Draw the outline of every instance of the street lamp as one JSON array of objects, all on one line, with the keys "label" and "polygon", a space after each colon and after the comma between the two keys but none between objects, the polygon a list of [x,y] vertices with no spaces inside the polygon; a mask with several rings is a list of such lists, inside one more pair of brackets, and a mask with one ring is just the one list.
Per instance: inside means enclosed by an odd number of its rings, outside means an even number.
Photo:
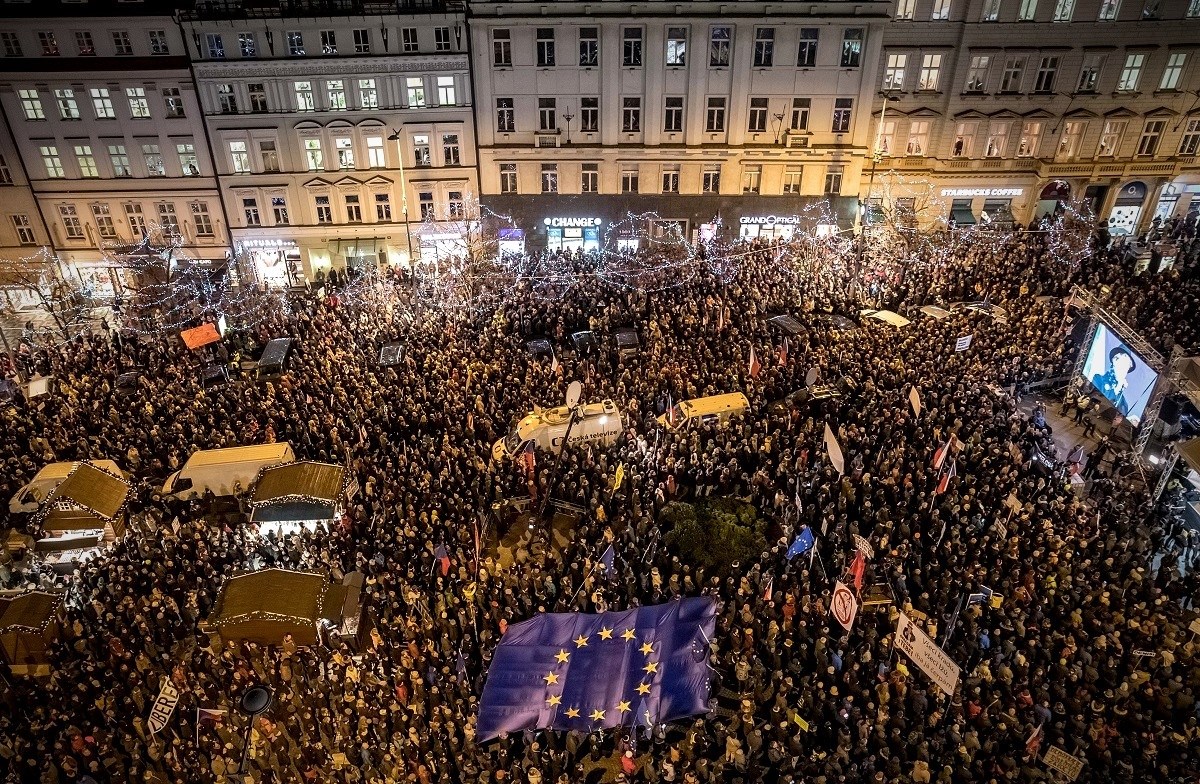
[{"label": "street lamp", "polygon": [[780,142],[782,124],[785,116],[784,113],[774,113],[775,129],[775,143],[777,146]]},{"label": "street lamp", "polygon": [[570,124],[575,115],[571,111],[569,107],[566,112],[562,115],[566,123],[566,144],[570,145]]},{"label": "street lamp", "polygon": [[393,129],[388,139],[397,142],[398,156],[398,164],[401,193],[401,209],[405,227],[407,241],[410,272],[415,275],[416,270],[414,250],[408,211],[407,191],[404,161],[404,151],[403,146],[400,142],[401,137],[399,129]]},{"label": "street lamp", "polygon": [[256,685],[249,688],[243,693],[240,703],[241,710],[248,715],[250,719],[247,726],[244,738],[243,753],[239,773],[244,778],[246,774],[246,764],[253,726],[257,717],[269,709],[273,701],[273,695],[269,688],[263,685]]}]

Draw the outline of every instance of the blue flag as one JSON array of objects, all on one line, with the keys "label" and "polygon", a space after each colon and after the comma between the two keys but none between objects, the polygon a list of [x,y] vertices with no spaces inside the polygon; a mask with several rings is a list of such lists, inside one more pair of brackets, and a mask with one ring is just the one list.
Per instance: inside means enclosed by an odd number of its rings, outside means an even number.
[{"label": "blue flag", "polygon": [[545,613],[509,627],[496,649],[481,699],[476,737],[483,742],[501,734],[536,728],[589,731],[631,725],[644,720],[633,712],[648,713],[657,724],[708,711],[710,670],[705,657],[693,655],[697,644],[703,645],[714,634],[716,603],[711,597],[694,597],[664,604],[600,614]]},{"label": "blue flag", "polygon": [[613,573],[613,564],[615,555],[613,546],[610,544],[601,556],[598,563],[602,566],[606,576],[611,577]]},{"label": "blue flag", "polygon": [[805,525],[801,532],[792,543],[787,552],[786,556],[789,561],[794,558],[807,552],[814,547],[815,541],[812,531]]}]

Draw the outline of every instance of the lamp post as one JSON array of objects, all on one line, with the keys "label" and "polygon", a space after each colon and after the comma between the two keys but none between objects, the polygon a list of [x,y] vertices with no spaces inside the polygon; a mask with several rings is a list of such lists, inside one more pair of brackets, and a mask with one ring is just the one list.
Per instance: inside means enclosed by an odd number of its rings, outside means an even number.
[{"label": "lamp post", "polygon": [[774,113],[775,134],[775,143],[777,146],[780,142],[782,125],[784,118],[784,113]]},{"label": "lamp post", "polygon": [[397,142],[398,156],[398,165],[401,193],[401,209],[404,222],[408,249],[410,271],[415,277],[416,271],[415,257],[420,254],[414,254],[414,249],[408,210],[407,189],[404,162],[404,147],[400,143],[401,137],[399,129],[393,129],[388,139]]},{"label": "lamp post", "polygon": [[568,106],[567,112],[563,113],[563,118],[566,124],[566,144],[568,145],[571,143],[570,138],[570,124],[575,115],[571,111]]},{"label": "lamp post", "polygon": [[262,685],[256,685],[249,688],[244,692],[240,701],[240,706],[243,712],[249,716],[249,720],[244,737],[243,753],[239,771],[240,776],[246,777],[246,765],[253,726],[257,717],[269,709],[273,701],[273,695],[270,689]]}]

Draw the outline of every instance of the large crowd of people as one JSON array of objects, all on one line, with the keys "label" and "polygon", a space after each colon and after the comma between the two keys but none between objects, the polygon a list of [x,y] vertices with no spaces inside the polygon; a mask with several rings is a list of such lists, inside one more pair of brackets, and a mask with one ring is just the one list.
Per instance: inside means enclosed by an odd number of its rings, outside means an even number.
[{"label": "large crowd of people", "polygon": [[[1200,758],[1200,658],[1190,622],[1200,571],[1178,568],[1173,525],[1137,472],[1116,471],[1124,457],[1090,467],[1086,492],[1031,458],[1061,455],[1045,419],[1019,399],[1041,381],[1067,377],[1075,357],[1065,299],[1072,284],[1106,290],[1109,304],[1157,345],[1199,348],[1200,269],[1193,222],[1172,231],[1179,249],[1173,270],[1134,277],[1131,258],[1102,236],[1079,265],[1055,256],[1044,232],[1020,230],[977,242],[928,243],[920,257],[861,286],[833,285],[769,245],[746,245],[736,263],[648,291],[588,273],[571,285],[518,283],[487,313],[412,299],[413,286],[335,280],[210,349],[235,371],[228,384],[204,388],[199,353],[162,334],[94,334],[63,345],[23,345],[23,369],[58,380],[54,394],[13,404],[2,413],[0,496],[7,500],[47,461],[112,458],[135,477],[129,534],[67,576],[6,553],[0,571],[5,586],[65,591],[65,617],[47,680],[7,677],[0,723],[1,780],[23,784],[254,782],[587,782],[1022,782],[1052,780],[1040,757],[1053,745],[1086,761],[1082,781],[1195,782]],[[719,600],[710,712],[648,733],[527,731],[477,743],[474,725],[491,655],[508,625],[542,612],[598,612],[703,594]],[[285,537],[206,513],[205,503],[161,496],[162,480],[197,450],[271,441],[289,441],[300,458],[348,465],[360,489],[339,524]],[[365,576],[363,599],[374,625],[368,644],[356,649],[337,639],[306,647],[217,642],[199,628],[231,574],[269,566]],[[660,513],[669,502],[727,496],[752,503],[773,533],[763,553],[726,571],[687,561],[667,546]],[[615,400],[626,423],[619,443],[537,455],[534,463],[492,460],[491,445],[534,406],[560,405],[570,381],[582,381],[584,401]],[[504,500],[549,497],[583,510],[567,542],[550,541],[540,527],[507,559],[487,540],[477,558],[474,532]],[[961,668],[960,686],[949,697],[891,645],[897,610],[919,620]],[[856,534],[874,545],[865,578],[891,600],[863,611],[848,634],[829,616],[830,591],[852,556]],[[670,402],[738,390],[749,396],[751,411],[728,422],[668,431],[655,421]],[[292,361],[280,379],[259,382],[235,372],[273,337],[293,337]],[[866,319],[848,330],[830,314],[856,316],[862,297],[913,315],[905,328]],[[918,306],[982,299],[1006,309],[1006,320],[958,309],[942,320],[917,314]],[[167,727],[152,737],[146,719],[163,682],[183,695]],[[274,704],[250,729],[237,701],[255,683],[271,687]],[[819,533],[817,555],[788,561],[785,551],[801,525]],[[812,369],[841,395],[816,402],[793,397]],[[933,451],[954,442],[956,474],[939,493]],[[804,327],[786,346],[765,318],[786,311]],[[621,326],[639,331],[639,353],[617,353],[608,335]],[[846,474],[834,470],[821,440],[827,423],[844,451]],[[572,351],[571,332],[594,329],[601,347],[587,356]],[[616,554],[616,579],[599,580],[592,565],[611,543]],[[379,367],[378,349],[387,340],[404,344],[400,365]],[[552,341],[553,358],[526,351],[533,334]],[[136,389],[118,389],[118,375],[137,369]],[[1000,601],[964,602],[986,585]],[[228,712],[198,725],[197,708]],[[18,530],[37,533],[34,520],[12,519]],[[596,261],[580,255],[570,265],[582,272]],[[452,559],[447,572],[437,566],[438,547]],[[750,375],[751,347],[763,368]]]}]

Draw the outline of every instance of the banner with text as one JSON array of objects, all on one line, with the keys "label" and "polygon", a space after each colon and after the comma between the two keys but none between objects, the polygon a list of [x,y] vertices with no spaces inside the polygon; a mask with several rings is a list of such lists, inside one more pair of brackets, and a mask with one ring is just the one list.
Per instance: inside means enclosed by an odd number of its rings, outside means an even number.
[{"label": "banner with text", "polygon": [[960,677],[960,667],[921,629],[904,613],[900,613],[895,638],[895,646],[909,657],[912,662],[934,681],[945,694],[950,695],[954,692]]}]

